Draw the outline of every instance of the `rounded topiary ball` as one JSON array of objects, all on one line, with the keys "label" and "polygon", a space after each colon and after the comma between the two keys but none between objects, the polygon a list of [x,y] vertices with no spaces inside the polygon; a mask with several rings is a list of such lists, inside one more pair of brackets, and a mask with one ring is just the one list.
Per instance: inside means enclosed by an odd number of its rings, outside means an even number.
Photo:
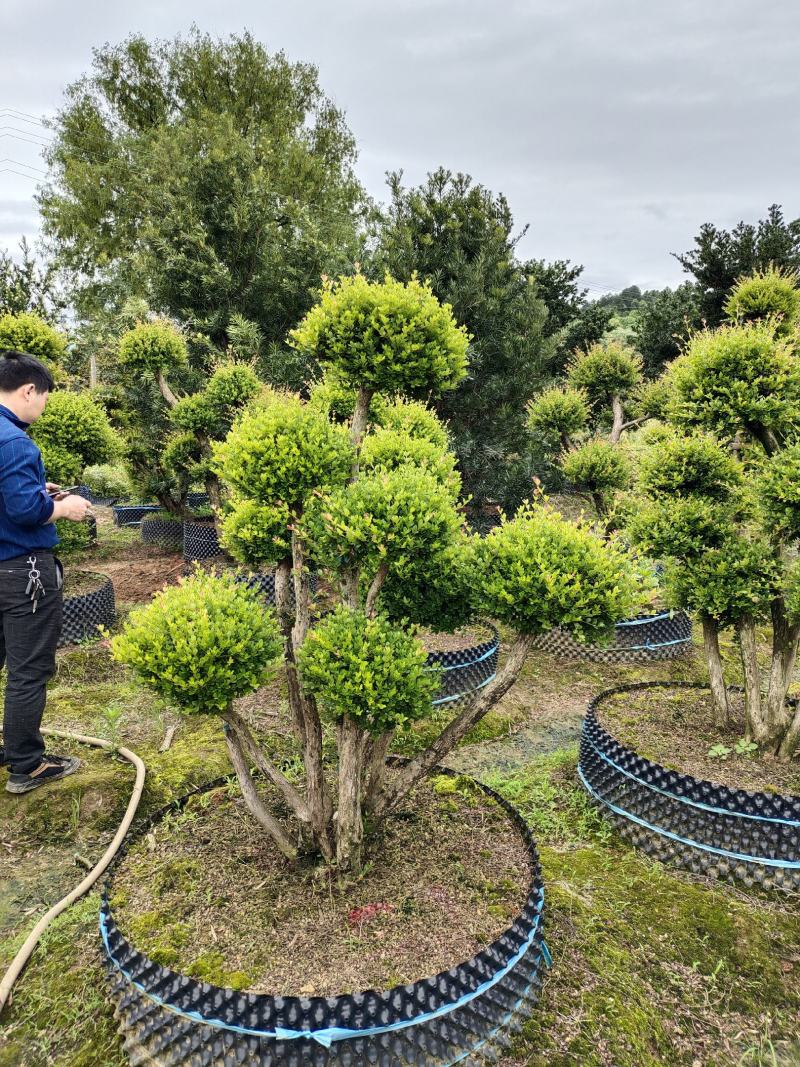
[{"label": "rounded topiary ball", "polygon": [[320,301],[290,335],[293,345],[321,363],[332,366],[350,385],[388,394],[437,391],[452,388],[465,376],[469,338],[465,329],[457,325],[450,307],[439,302],[429,287],[414,278],[406,284],[389,278],[382,283],[372,283],[359,274],[326,288]]},{"label": "rounded topiary ball", "polygon": [[145,684],[187,713],[224,712],[233,700],[256,690],[273,677],[283,645],[274,613],[265,610],[257,596],[229,576],[218,576],[198,571],[190,577],[158,593],[150,603],[132,611],[122,632],[111,640],[112,653],[118,661],[128,664]]}]

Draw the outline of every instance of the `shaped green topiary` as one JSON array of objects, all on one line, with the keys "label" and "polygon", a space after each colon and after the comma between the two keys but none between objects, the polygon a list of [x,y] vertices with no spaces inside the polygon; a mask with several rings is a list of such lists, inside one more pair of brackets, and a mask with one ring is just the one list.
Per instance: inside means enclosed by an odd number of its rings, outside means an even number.
[{"label": "shaped green topiary", "polygon": [[431,701],[439,685],[439,672],[426,666],[427,656],[421,643],[380,617],[368,618],[361,612],[340,606],[311,630],[300,654],[300,671],[305,686],[318,700],[328,720],[338,723],[347,715],[363,730],[372,735],[379,735],[389,730],[400,729],[430,713]]},{"label": "shaped green topiary", "polygon": [[129,665],[142,680],[185,713],[192,714],[226,711],[234,699],[256,690],[274,675],[281,646],[280,637],[274,614],[267,612],[254,594],[228,577],[218,577],[198,571],[175,586],[164,589],[148,604],[132,611],[122,632],[111,640],[112,653],[116,659]]}]

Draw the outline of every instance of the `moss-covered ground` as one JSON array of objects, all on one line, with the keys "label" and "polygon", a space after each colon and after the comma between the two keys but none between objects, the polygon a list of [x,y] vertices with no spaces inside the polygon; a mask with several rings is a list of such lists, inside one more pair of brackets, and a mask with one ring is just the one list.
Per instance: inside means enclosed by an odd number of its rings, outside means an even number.
[{"label": "moss-covered ground", "polygon": [[[502,1062],[540,1067],[655,1067],[660,1064],[693,1067],[797,1067],[800,1063],[800,911],[799,902],[752,894],[658,866],[620,841],[587,802],[575,779],[576,737],[588,697],[607,685],[646,678],[702,678],[702,665],[697,655],[650,668],[568,665],[534,655],[516,688],[453,757],[453,763],[486,779],[519,806],[529,820],[539,842],[547,896],[547,939],[553,958],[539,1008]],[[130,767],[100,752],[81,750],[87,764],[81,774],[27,797],[14,798],[0,790],[0,969],[9,961],[37,916],[83,876],[81,862],[98,857],[124,809],[133,777]],[[0,1020],[0,1067],[121,1067],[125,1063],[105,996],[97,931],[98,895],[92,893],[52,925]],[[112,663],[101,641],[64,650],[51,688],[47,722],[119,740],[138,751],[149,767],[143,812],[229,769],[220,727],[212,717],[180,722],[169,751],[158,748],[177,716]],[[285,705],[280,684],[256,717],[265,744],[287,755],[292,745],[281,725]],[[86,560],[95,569],[123,557],[132,535],[124,531]],[[426,725],[403,743],[406,752],[423,743],[432,728]]]}]

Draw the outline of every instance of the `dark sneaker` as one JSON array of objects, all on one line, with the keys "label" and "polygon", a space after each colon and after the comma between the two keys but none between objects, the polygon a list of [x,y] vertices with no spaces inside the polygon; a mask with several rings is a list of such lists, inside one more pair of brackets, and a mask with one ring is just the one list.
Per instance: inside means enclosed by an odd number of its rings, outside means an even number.
[{"label": "dark sneaker", "polygon": [[11,773],[6,786],[6,791],[13,794],[22,794],[35,789],[49,782],[56,781],[74,773],[80,766],[80,760],[76,757],[65,757],[49,755],[45,755],[38,767],[28,774],[18,773]]}]

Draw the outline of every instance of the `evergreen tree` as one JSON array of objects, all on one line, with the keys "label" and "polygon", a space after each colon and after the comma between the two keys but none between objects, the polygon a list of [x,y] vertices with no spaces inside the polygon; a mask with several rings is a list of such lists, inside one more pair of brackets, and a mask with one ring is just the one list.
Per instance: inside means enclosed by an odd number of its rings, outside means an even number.
[{"label": "evergreen tree", "polygon": [[742,221],[731,231],[720,230],[711,223],[704,224],[695,238],[695,248],[685,253],[676,255],[684,270],[695,278],[699,288],[701,317],[710,328],[718,325],[724,320],[724,304],[729,292],[740,277],[773,265],[780,268],[797,271],[800,266],[800,218],[786,223],[781,207],[774,203],[769,209],[766,219],[761,220],[755,225]]},{"label": "evergreen tree", "polygon": [[355,144],[341,113],[322,92],[314,66],[289,62],[282,53],[270,54],[247,33],[219,41],[194,29],[187,38],[150,42],[140,36],[96,50],[91,72],[67,88],[66,102],[54,125],[55,139],[49,152],[50,178],[39,198],[45,231],[51,240],[59,263],[71,277],[80,314],[91,319],[132,295],[144,297],[155,310],[172,316],[224,349],[231,339],[230,326],[236,314],[257,325],[266,346],[279,344],[311,305],[322,275],[348,269],[357,255],[357,227],[365,196],[354,174]]},{"label": "evergreen tree", "polygon": [[437,410],[450,426],[466,492],[472,495],[475,511],[492,500],[513,508],[529,490],[530,482],[525,460],[525,404],[541,386],[554,344],[546,338],[547,311],[533,266],[519,261],[515,250],[524,230],[515,236],[513,215],[505,198],[473,182],[469,176],[438,169],[418,188],[404,188],[401,173],[389,175],[390,202],[382,219],[378,245],[371,268],[378,277],[385,271],[407,282],[415,272],[430,285],[438,299],[451,305],[456,320],[465,326],[471,336],[469,376],[437,402]]}]

